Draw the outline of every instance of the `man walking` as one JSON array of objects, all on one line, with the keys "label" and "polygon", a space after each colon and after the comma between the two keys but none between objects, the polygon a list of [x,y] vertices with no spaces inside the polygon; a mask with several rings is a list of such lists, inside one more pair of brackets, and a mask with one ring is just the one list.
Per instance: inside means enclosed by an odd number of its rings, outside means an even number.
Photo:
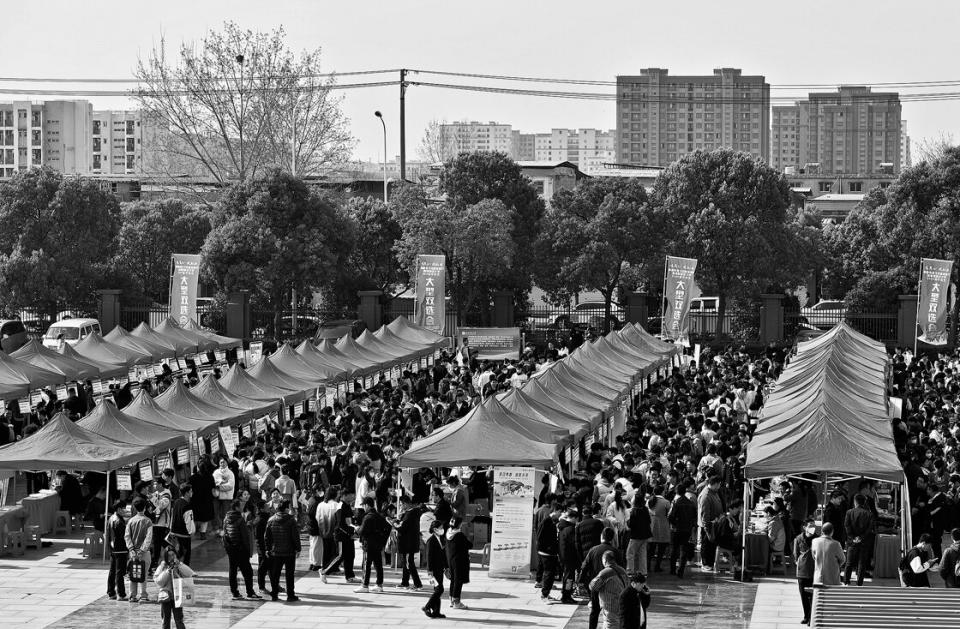
[{"label": "man walking", "polygon": [[721,480],[718,475],[712,474],[708,479],[707,485],[701,492],[698,498],[697,511],[697,522],[700,529],[701,559],[701,570],[706,571],[711,571],[715,561],[717,547],[712,531],[712,527],[715,520],[724,514],[723,504],[719,494]]},{"label": "man walking", "polygon": [[182,562],[190,566],[191,561],[192,537],[196,530],[191,501],[193,494],[192,486],[188,483],[183,483],[179,489],[179,496],[171,506],[170,533],[174,536],[179,547],[178,551]]},{"label": "man walking", "polygon": [[[615,562],[622,565],[622,557],[620,552],[613,544],[615,536],[615,531],[609,527],[602,530],[601,542],[588,551],[580,567],[580,580],[586,587],[593,578],[599,574],[604,569],[603,557],[607,551],[612,551]],[[590,590],[591,606],[588,625],[589,629],[597,629],[601,609],[599,597],[596,592]]]},{"label": "man walking", "polygon": [[378,593],[383,591],[383,552],[390,533],[391,527],[384,517],[377,511],[374,498],[368,497],[363,499],[362,506],[365,512],[357,533],[363,545],[366,555],[364,563],[364,578],[361,586],[354,591],[361,593],[370,592],[371,569],[376,568],[376,582],[373,591]]},{"label": "man walking", "polygon": [[116,500],[111,507],[111,515],[107,523],[106,529],[111,555],[111,562],[108,575],[107,594],[111,600],[126,600],[125,581],[128,552],[125,540],[126,523],[121,513],[125,503],[121,500]]},{"label": "man walking", "polygon": [[558,570],[558,558],[559,554],[558,533],[556,522],[560,514],[559,503],[553,502],[550,515],[541,522],[536,532],[537,552],[539,565],[543,565],[543,572],[541,594],[541,601],[548,602],[552,600],[549,596]]},{"label": "man walking", "polygon": [[866,501],[865,496],[858,494],[854,496],[854,508],[847,512],[844,519],[844,526],[847,543],[847,560],[843,582],[849,586],[852,571],[856,566],[857,574],[857,586],[863,586],[864,578],[869,566],[869,555],[868,548],[872,548],[873,542],[874,521],[873,514],[865,507]]},{"label": "man walking", "polygon": [[243,576],[246,589],[246,596],[250,599],[262,599],[253,589],[253,575],[250,560],[252,546],[249,528],[240,510],[241,506],[239,500],[233,500],[222,525],[223,529],[223,545],[228,557],[228,574],[229,584],[233,598],[238,600],[243,598],[238,590],[237,573],[238,569]]},{"label": "man walking", "polygon": [[811,551],[814,561],[814,572],[813,585],[841,585],[841,579],[840,568],[846,559],[840,543],[833,539],[834,528],[831,523],[827,522],[822,525],[822,535],[814,539],[811,544]]},{"label": "man walking", "polygon": [[295,602],[299,600],[294,591],[295,567],[296,559],[301,551],[299,532],[296,520],[289,512],[290,504],[288,500],[281,500],[278,505],[277,511],[267,522],[264,534],[266,553],[271,563],[271,599],[275,601],[279,600],[279,581],[281,571],[285,571],[287,602]]},{"label": "man walking", "polygon": [[430,618],[445,618],[445,615],[440,612],[442,596],[444,592],[443,583],[444,572],[447,567],[446,553],[444,547],[443,538],[444,532],[443,523],[438,520],[430,522],[429,531],[430,536],[426,544],[427,566],[430,576],[430,584],[434,587],[433,592],[426,605],[420,609]]}]

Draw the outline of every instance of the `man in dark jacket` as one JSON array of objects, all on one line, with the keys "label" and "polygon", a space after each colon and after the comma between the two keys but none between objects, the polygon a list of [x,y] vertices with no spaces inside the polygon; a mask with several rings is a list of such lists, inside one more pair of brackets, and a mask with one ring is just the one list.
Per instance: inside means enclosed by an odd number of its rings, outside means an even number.
[{"label": "man in dark jacket", "polygon": [[323,548],[319,525],[316,517],[318,507],[321,501],[319,493],[316,489],[311,489],[309,493],[310,497],[307,503],[306,512],[308,527],[310,562],[308,569],[311,572],[319,570],[322,566],[323,560]]},{"label": "man in dark jacket", "polygon": [[556,523],[560,515],[560,504],[553,501],[549,516],[541,521],[536,531],[536,537],[538,561],[543,567],[543,575],[541,587],[541,600],[546,602],[551,600],[549,596],[558,570],[558,561],[559,551],[558,532]]},{"label": "man in dark jacket", "polygon": [[670,574],[676,574],[679,578],[683,578],[686,564],[693,555],[694,546],[692,536],[697,520],[697,508],[694,500],[695,496],[692,492],[691,484],[687,482],[680,487],[668,514],[668,519],[671,529],[671,542],[672,548]]},{"label": "man in dark jacket", "polygon": [[[559,504],[554,504],[553,496],[547,493],[544,497],[544,503],[534,512],[533,525],[534,532],[538,531],[544,520],[551,518],[550,514],[556,509],[560,509]],[[538,553],[537,560],[535,583],[535,587],[542,588],[542,584],[545,566]],[[539,550],[536,546],[536,537],[534,550]]]},{"label": "man in dark jacket", "polygon": [[279,580],[281,571],[285,571],[287,602],[294,602],[299,600],[294,591],[295,567],[296,559],[301,551],[301,546],[298,526],[295,517],[289,514],[290,502],[285,499],[279,502],[276,513],[270,518],[266,525],[264,536],[266,552],[271,561],[271,597],[273,601],[279,600]]},{"label": "man in dark jacket", "polygon": [[262,598],[253,590],[253,574],[249,559],[252,548],[249,529],[240,509],[241,505],[239,500],[233,500],[223,522],[223,545],[228,557],[228,573],[229,585],[234,599],[242,599],[238,587],[237,574],[238,570],[242,573],[248,599],[258,599]]},{"label": "man in dark jacket", "polygon": [[409,588],[412,579],[413,589],[417,591],[422,590],[422,583],[416,566],[415,555],[420,550],[420,534],[419,523],[421,510],[413,504],[409,496],[405,494],[400,497],[401,511],[396,525],[397,531],[397,545],[398,559],[402,569],[400,588]]},{"label": "man in dark jacket", "polygon": [[857,586],[863,586],[864,578],[869,566],[870,554],[869,549],[873,547],[874,519],[873,515],[866,507],[866,498],[858,493],[854,498],[854,508],[845,513],[844,528],[847,544],[847,561],[843,581],[846,585],[850,584],[851,574],[855,566],[857,571]]},{"label": "man in dark jacket", "polygon": [[444,591],[443,584],[444,571],[447,566],[447,561],[443,541],[444,528],[443,523],[435,519],[430,525],[429,530],[430,536],[426,545],[426,554],[427,566],[430,576],[430,582],[434,589],[432,594],[425,606],[420,609],[430,618],[446,618],[440,611],[441,600]]},{"label": "man in dark jacket", "polygon": [[960,557],[960,528],[954,528],[951,532],[952,544],[945,549],[941,559],[939,573],[944,582],[946,588],[956,588],[960,587],[960,580],[956,575],[956,565]]},{"label": "man in dark jacket", "polygon": [[[607,551],[613,552],[616,563],[622,566],[623,558],[619,550],[614,545],[615,531],[610,527],[603,529],[601,543],[594,546],[588,551],[580,567],[580,582],[586,586],[604,569],[603,556]],[[591,605],[588,629],[597,629],[601,608],[598,594],[591,591]]]},{"label": "man in dark jacket", "polygon": [[373,592],[381,592],[384,578],[383,567],[383,552],[389,537],[391,527],[384,517],[376,509],[374,498],[368,497],[363,499],[362,507],[366,510],[357,532],[366,554],[366,559],[364,563],[364,579],[362,585],[354,591],[361,593],[366,593],[370,591],[369,587],[372,567],[376,569],[376,582]]},{"label": "man in dark jacket", "polygon": [[173,501],[171,506],[170,527],[170,532],[176,539],[181,560],[186,564],[190,565],[192,545],[191,538],[196,528],[193,514],[192,503],[193,490],[191,484],[185,483],[180,485],[179,492],[180,497]]},{"label": "man in dark jacket", "polygon": [[605,525],[603,520],[594,517],[593,506],[587,505],[582,509],[583,517],[581,522],[576,525],[576,541],[578,556],[578,562],[582,562],[589,550],[601,542],[601,535]]},{"label": "man in dark jacket", "polygon": [[573,595],[576,572],[579,567],[580,563],[576,540],[576,529],[578,514],[575,509],[569,509],[565,515],[560,518],[557,528],[558,536],[559,559],[562,570],[562,590],[561,603],[576,604]]},{"label": "man in dark jacket", "polygon": [[116,500],[111,507],[111,515],[106,524],[106,532],[111,553],[111,562],[109,570],[107,586],[107,594],[110,599],[126,599],[125,586],[125,580],[127,569],[128,550],[124,539],[126,523],[122,515],[122,510],[126,504],[121,500]]},{"label": "man in dark jacket", "polygon": [[646,577],[641,573],[637,572],[630,576],[630,585],[620,595],[621,620],[623,629],[647,629],[647,618],[646,611],[650,603],[650,591],[646,584]]}]

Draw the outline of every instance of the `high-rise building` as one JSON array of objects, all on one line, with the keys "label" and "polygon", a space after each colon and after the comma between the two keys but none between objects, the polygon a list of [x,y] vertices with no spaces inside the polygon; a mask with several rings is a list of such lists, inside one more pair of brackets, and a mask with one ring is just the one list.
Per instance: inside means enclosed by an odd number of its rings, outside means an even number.
[{"label": "high-rise building", "polygon": [[746,152],[765,159],[769,153],[770,87],[761,75],[742,75],[741,69],[723,68],[714,70],[713,75],[693,76],[670,76],[666,69],[650,68],[641,71],[639,75],[617,76],[617,113],[616,152],[618,162],[656,166],[665,166],[687,153],[696,150],[710,150],[725,147]]},{"label": "high-rise building", "polygon": [[94,111],[92,123],[92,155],[91,172],[95,174],[130,174],[142,171],[142,124],[140,111]]},{"label": "high-rise building", "polygon": [[807,99],[790,106],[773,107],[772,124],[772,143],[770,163],[777,170],[806,170],[809,165],[814,165],[819,174],[848,174],[852,175],[899,174],[902,165],[901,146],[901,107],[898,92],[874,92],[866,86],[841,86],[836,92],[810,93]]},{"label": "high-rise building", "polygon": [[901,125],[900,142],[901,146],[900,151],[901,158],[900,163],[901,170],[912,167],[912,152],[911,139],[907,132],[907,120],[901,120]]},{"label": "high-rise building", "polygon": [[87,101],[47,101],[40,103],[20,101],[9,103],[0,103],[0,176],[10,178],[17,172],[36,167],[46,166],[66,174],[86,174],[90,172],[91,157],[90,144],[90,132],[92,116],[92,107]]}]

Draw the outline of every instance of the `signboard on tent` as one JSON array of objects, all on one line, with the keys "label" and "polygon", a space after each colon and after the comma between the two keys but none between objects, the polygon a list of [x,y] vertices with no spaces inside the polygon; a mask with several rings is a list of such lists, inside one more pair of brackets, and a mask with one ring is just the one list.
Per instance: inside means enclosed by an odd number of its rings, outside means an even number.
[{"label": "signboard on tent", "polygon": [[192,254],[181,254],[173,253],[171,257],[171,276],[169,304],[171,314],[181,326],[185,326],[191,319],[197,320],[197,291],[201,256]]},{"label": "signboard on tent", "polygon": [[520,358],[521,340],[520,329],[516,327],[504,328],[492,328],[460,327],[458,335],[459,339],[467,338],[472,353],[474,349],[479,360],[516,360]]},{"label": "signboard on tent", "polygon": [[516,467],[494,466],[493,473],[494,500],[492,518],[492,528],[489,576],[525,579],[529,577],[531,558],[531,546],[533,534],[533,518],[535,491],[535,469],[528,467]]},{"label": "signboard on tent", "polygon": [[246,366],[249,368],[259,363],[263,355],[263,343],[259,341],[255,342],[251,342],[247,354],[247,361]]},{"label": "signboard on tent", "polygon": [[921,265],[917,320],[921,333],[917,340],[930,345],[946,345],[947,339],[948,292],[952,270],[953,261],[922,258]]},{"label": "signboard on tent", "polygon": [[662,334],[682,345],[689,345],[689,313],[693,282],[697,263],[696,259],[667,256],[666,261],[663,298],[664,304]]},{"label": "signboard on tent", "polygon": [[235,435],[230,427],[219,427],[219,433],[227,455],[231,460],[233,458],[233,454],[237,447]]},{"label": "signboard on tent", "polygon": [[132,491],[133,488],[131,476],[131,472],[129,468],[124,468],[116,471],[116,486],[119,491]]},{"label": "signboard on tent", "polygon": [[445,335],[445,255],[417,255],[416,291],[414,320],[415,324],[426,328],[440,335]]}]

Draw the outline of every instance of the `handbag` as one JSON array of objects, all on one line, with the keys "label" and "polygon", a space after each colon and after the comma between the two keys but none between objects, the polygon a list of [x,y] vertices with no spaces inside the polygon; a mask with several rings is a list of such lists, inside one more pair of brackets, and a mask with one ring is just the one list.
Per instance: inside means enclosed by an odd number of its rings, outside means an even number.
[{"label": "handbag", "polygon": [[128,572],[131,583],[143,583],[145,580],[145,565],[143,559],[135,559],[129,562]]},{"label": "handbag", "polygon": [[174,606],[179,608],[193,606],[195,605],[195,586],[193,577],[173,577]]}]

